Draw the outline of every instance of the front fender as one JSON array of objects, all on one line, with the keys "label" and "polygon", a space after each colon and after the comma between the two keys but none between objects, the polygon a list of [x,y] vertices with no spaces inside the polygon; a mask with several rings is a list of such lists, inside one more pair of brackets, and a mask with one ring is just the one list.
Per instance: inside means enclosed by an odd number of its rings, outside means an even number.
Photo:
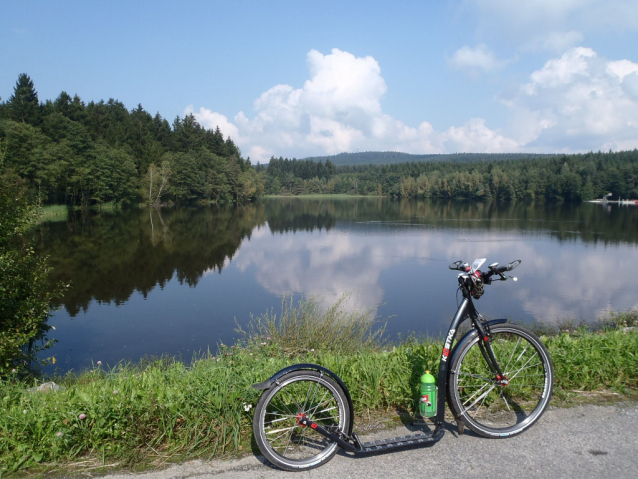
[{"label": "front fender", "polygon": [[342,389],[346,396],[350,410],[350,420],[348,433],[352,432],[354,417],[354,410],[352,400],[348,389],[340,377],[330,370],[322,366],[310,363],[301,363],[299,364],[291,365],[273,374],[270,378],[263,382],[251,385],[252,387],[258,390],[268,390],[273,384],[277,384],[280,378],[291,372],[301,370],[312,370],[321,372],[325,374],[335,381]]}]

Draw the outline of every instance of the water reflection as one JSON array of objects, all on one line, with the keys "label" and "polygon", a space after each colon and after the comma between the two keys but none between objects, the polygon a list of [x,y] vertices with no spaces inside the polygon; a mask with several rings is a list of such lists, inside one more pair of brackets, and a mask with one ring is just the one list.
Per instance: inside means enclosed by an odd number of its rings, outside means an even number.
[{"label": "water reflection", "polygon": [[47,223],[37,230],[39,249],[50,256],[54,268],[53,281],[71,281],[73,286],[50,323],[56,326],[57,350],[64,368],[85,367],[91,359],[136,359],[147,354],[184,354],[233,340],[235,320],[244,324],[251,314],[278,307],[281,295],[294,293],[322,297],[328,305],[347,292],[353,292],[352,303],[363,308],[377,308],[380,316],[393,316],[387,327],[391,334],[415,331],[438,334],[455,310],[455,274],[446,268],[449,261],[487,256],[489,262],[520,259],[524,262],[516,272],[521,280],[491,286],[477,306],[487,316],[550,321],[567,317],[591,320],[606,308],[625,309],[638,306],[632,287],[634,265],[638,262],[638,208],[601,208],[597,205],[545,205],[481,203],[396,201],[385,199],[316,200],[274,199],[239,208],[140,210],[73,218],[65,223]]}]

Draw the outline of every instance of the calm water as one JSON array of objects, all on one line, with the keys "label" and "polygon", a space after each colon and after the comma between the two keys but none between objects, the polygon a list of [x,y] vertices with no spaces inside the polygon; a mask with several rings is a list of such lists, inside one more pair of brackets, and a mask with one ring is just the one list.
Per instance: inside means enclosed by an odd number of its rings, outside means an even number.
[{"label": "calm water", "polygon": [[241,208],[217,208],[142,210],[98,214],[42,225],[36,233],[39,250],[51,256],[54,280],[70,282],[72,286],[49,323],[56,328],[48,334],[59,341],[45,356],[56,355],[59,371],[84,369],[100,359],[104,364],[167,353],[190,359],[193,353],[234,341],[236,324],[246,325],[251,313],[258,315],[273,307],[277,312],[283,295],[319,296],[329,305],[346,292],[353,292],[350,303],[360,308],[376,308],[377,315],[388,319],[389,338],[412,332],[440,335],[455,311],[456,274],[446,268],[451,261],[488,257],[488,263],[522,259],[522,264],[515,272],[520,281],[491,285],[476,306],[486,316],[553,322],[567,317],[592,321],[609,308],[624,310],[638,306],[636,271],[638,264],[638,208],[595,205],[541,205],[482,203],[397,201],[367,198],[342,200],[274,199]]}]

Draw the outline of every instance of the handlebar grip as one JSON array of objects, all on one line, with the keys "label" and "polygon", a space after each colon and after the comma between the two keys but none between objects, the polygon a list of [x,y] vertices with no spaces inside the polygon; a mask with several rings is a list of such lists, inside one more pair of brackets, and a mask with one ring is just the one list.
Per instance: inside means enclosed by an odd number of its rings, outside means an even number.
[{"label": "handlebar grip", "polygon": [[493,271],[497,274],[501,274],[507,271],[510,271],[517,267],[521,262],[521,260],[515,260],[507,265],[495,268]]},{"label": "handlebar grip", "polygon": [[462,266],[462,261],[460,260],[449,265],[449,269],[454,270],[460,270],[461,264]]},{"label": "handlebar grip", "polygon": [[516,260],[507,265],[507,271],[510,271],[517,267],[521,262],[521,260]]}]

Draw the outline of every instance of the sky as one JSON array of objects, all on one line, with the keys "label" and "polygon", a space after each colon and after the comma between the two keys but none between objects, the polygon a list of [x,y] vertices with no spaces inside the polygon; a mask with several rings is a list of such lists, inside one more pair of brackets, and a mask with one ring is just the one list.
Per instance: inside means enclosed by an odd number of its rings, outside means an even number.
[{"label": "sky", "polygon": [[339,1],[306,2],[294,1],[112,1],[107,2],[3,0],[0,6],[0,98],[9,99],[19,74],[27,73],[34,82],[40,100],[55,99],[63,90],[88,102],[117,98],[130,110],[140,104],[151,114],[159,113],[169,120],[192,113],[205,128],[220,127],[253,162],[267,162],[271,156],[293,158],[361,151],[399,151],[418,154],[466,152],[528,152],[551,153],[638,149],[638,0],[531,0],[525,3],[506,0]]}]

